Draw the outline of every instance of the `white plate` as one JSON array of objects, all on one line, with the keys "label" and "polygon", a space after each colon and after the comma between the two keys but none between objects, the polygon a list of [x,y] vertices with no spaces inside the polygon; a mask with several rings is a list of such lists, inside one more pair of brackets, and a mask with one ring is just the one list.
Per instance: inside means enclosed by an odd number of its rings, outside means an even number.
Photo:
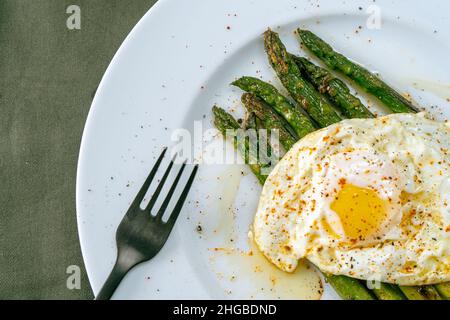
[{"label": "white plate", "polygon": [[[94,294],[98,292],[114,263],[116,252],[114,236],[116,227],[163,146],[170,145],[171,132],[178,127],[192,129],[194,120],[201,120],[205,129],[211,127],[211,107],[215,103],[228,108],[234,107],[238,117],[242,109],[238,106],[240,91],[229,87],[230,81],[242,75],[256,75],[272,81],[275,77],[266,60],[260,34],[269,26],[278,32],[290,51],[300,53],[297,39],[292,33],[298,25],[311,29],[349,57],[381,73],[388,82],[403,92],[409,92],[419,105],[428,108],[434,104],[442,107],[429,109],[439,118],[449,117],[448,105],[450,68],[448,63],[450,26],[447,18],[450,6],[448,1],[313,1],[266,0],[250,1],[234,0],[212,1],[192,0],[188,1],[160,0],[142,19],[129,35],[113,59],[98,89],[87,120],[80,151],[77,181],[77,207],[79,234],[85,263]],[[210,250],[215,247],[238,247],[246,251],[248,228],[257,204],[260,187],[245,166],[203,166],[187,203],[167,244],[154,259],[137,267],[126,277],[116,293],[117,298],[318,298],[317,294],[308,294],[297,287],[306,286],[305,271],[291,278],[282,278],[262,260]],[[366,23],[369,16],[376,18],[378,9],[382,20],[381,29],[369,29]],[[334,291],[326,286],[323,298],[336,298]],[[203,227],[200,234],[196,229],[199,224]]]}]

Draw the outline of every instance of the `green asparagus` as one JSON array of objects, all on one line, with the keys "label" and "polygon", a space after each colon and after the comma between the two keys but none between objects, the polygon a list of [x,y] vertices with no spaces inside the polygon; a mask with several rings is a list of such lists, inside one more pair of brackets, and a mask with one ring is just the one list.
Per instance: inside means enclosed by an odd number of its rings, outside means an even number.
[{"label": "green asparagus", "polygon": [[255,140],[255,144],[257,147],[256,151],[258,152],[257,162],[260,167],[260,171],[262,175],[268,175],[272,169],[271,167],[272,161],[278,162],[280,159],[273,159],[273,152],[272,147],[270,141],[270,135],[266,134],[259,130],[265,129],[261,119],[257,117],[255,113],[250,113],[248,117],[247,125],[247,129],[254,129],[252,136]]},{"label": "green asparagus", "polygon": [[262,126],[266,128],[274,129],[278,130],[279,139],[282,146],[287,151],[294,145],[297,140],[292,134],[292,133],[288,131],[287,126],[282,120],[283,120],[280,116],[261,100],[253,94],[249,93],[244,93],[241,99],[244,105],[249,112],[254,114],[263,122]]},{"label": "green asparagus", "polygon": [[403,300],[407,299],[405,297],[399,289],[399,288],[393,285],[385,283],[380,283],[380,287],[378,288],[373,288],[372,290],[376,297],[380,300]]},{"label": "green asparagus", "polygon": [[436,290],[438,291],[442,298],[446,300],[450,300],[450,282],[445,282],[447,283],[437,284],[435,286]]},{"label": "green asparagus", "polygon": [[294,100],[302,106],[306,111],[322,128],[341,120],[341,118],[327,100],[318,93],[312,85],[303,78],[297,65],[288,52],[277,34],[269,29],[264,34],[264,41],[265,47],[270,63],[276,72],[279,78]]},{"label": "green asparagus", "polygon": [[330,45],[308,30],[297,29],[297,32],[303,44],[330,68],[341,72],[353,80],[366,91],[374,95],[389,108],[395,113],[399,113],[417,111],[417,109],[405,98],[389,86],[379,78],[361,66],[351,61],[341,54],[334,51]]},{"label": "green asparagus", "polygon": [[236,86],[243,90],[254,94],[263,100],[269,105],[287,121],[295,132],[298,138],[301,138],[307,134],[316,130],[315,126],[310,119],[293,105],[289,100],[279,93],[277,89],[274,86],[254,77],[242,77],[232,83],[232,85]]},{"label": "green asparagus", "polygon": [[[243,157],[245,162],[250,168],[262,185],[264,183],[267,177],[261,173],[261,167],[257,163],[257,159],[253,158],[256,157],[249,151],[255,148],[250,148],[249,139],[239,139],[235,133],[234,135],[233,142],[236,149],[240,152]],[[221,108],[214,106],[212,110],[214,114],[214,124],[225,137],[227,136],[227,131],[229,130],[233,131],[234,130],[236,131],[240,129],[239,123],[229,114]]]},{"label": "green asparagus", "polygon": [[321,93],[325,94],[329,99],[333,103],[340,108],[341,112],[348,118],[371,118],[375,116],[362,104],[360,100],[351,93],[347,85],[341,80],[335,77],[331,72],[312,63],[305,58],[292,55],[303,75],[308,78],[317,90]]},{"label": "green asparagus", "polygon": [[442,300],[438,292],[433,286],[429,285],[427,286],[399,286],[400,289],[405,296],[410,300]]},{"label": "green asparagus", "polygon": [[[262,174],[261,170],[262,166],[260,163],[264,163],[266,165],[270,162],[258,159],[260,158],[259,150],[260,146],[258,134],[256,126],[256,117],[254,113],[250,113],[243,124],[243,131],[245,132],[245,136],[240,138],[248,139],[249,147],[247,151],[249,153],[249,157],[253,162],[253,163],[258,165],[260,170],[260,174]],[[266,149],[265,158],[267,159],[269,155]]]},{"label": "green asparagus", "polygon": [[345,300],[375,300],[375,298],[369,290],[357,279],[339,275],[325,275],[327,282],[331,284],[336,290],[336,291],[341,298]]}]

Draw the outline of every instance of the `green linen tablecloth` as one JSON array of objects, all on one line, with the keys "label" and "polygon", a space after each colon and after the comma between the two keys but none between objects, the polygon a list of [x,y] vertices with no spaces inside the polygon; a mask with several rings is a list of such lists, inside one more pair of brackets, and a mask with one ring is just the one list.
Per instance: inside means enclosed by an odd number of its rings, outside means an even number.
[{"label": "green linen tablecloth", "polygon": [[[143,14],[151,7],[156,0],[0,0],[0,273],[0,299],[91,299],[92,294],[82,260],[77,231],[75,205],[75,187],[76,167],[81,136],[93,95],[109,62],[125,37]],[[68,277],[67,268],[72,265],[79,266],[81,270],[81,289],[68,289],[66,283]],[[70,5],[76,5],[80,10],[80,29],[68,29],[67,19],[71,28],[78,26],[74,11],[65,12]]]}]

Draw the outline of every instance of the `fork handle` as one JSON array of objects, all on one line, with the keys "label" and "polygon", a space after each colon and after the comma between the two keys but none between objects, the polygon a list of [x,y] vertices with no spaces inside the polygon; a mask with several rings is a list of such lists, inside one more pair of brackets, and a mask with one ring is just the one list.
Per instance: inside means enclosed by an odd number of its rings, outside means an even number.
[{"label": "fork handle", "polygon": [[119,259],[118,259],[115,264],[110,274],[95,299],[96,300],[109,300],[130,268],[124,267],[120,264]]}]

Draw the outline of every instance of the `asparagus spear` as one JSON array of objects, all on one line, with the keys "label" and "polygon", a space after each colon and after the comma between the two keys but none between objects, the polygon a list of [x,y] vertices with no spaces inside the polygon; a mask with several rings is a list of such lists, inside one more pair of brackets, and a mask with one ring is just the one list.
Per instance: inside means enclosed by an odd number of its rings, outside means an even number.
[{"label": "asparagus spear", "polygon": [[340,275],[325,275],[327,282],[331,284],[336,290],[339,296],[345,300],[375,300],[375,297],[371,293],[359,280],[352,278]]},{"label": "asparagus spear", "polygon": [[[252,113],[247,116],[245,121],[242,126],[246,134],[244,138],[248,139],[250,148],[246,151],[249,153],[249,159],[252,159],[253,163],[260,167],[260,175],[262,166],[261,163],[267,164],[269,162],[259,161],[259,155],[260,157],[259,150],[260,146],[259,145],[259,141],[258,134],[256,126],[256,116]],[[267,151],[264,155],[268,155]]]},{"label": "asparagus spear", "polygon": [[308,30],[297,29],[297,32],[304,45],[326,64],[329,68],[340,71],[353,80],[365,90],[375,96],[395,113],[418,111],[413,105],[402,96],[375,75],[370,72],[361,66],[351,61],[341,54],[334,51],[330,45]]},{"label": "asparagus spear", "polygon": [[307,112],[320,126],[325,127],[341,120],[341,118],[327,100],[318,93],[311,84],[302,77],[299,69],[296,63],[288,53],[285,47],[279,38],[278,34],[268,29],[264,34],[265,49],[267,53],[270,63],[276,72],[280,80],[297,103],[299,103]]},{"label": "asparagus spear", "polygon": [[279,93],[275,87],[259,79],[252,77],[242,77],[232,83],[232,85],[236,86],[243,90],[254,94],[263,100],[269,105],[287,121],[295,132],[298,138],[301,138],[307,134],[316,130],[314,125],[309,118],[294,106],[289,100]]},{"label": "asparagus spear", "polygon": [[[250,168],[262,185],[267,177],[261,173],[261,167],[257,163],[257,159],[253,158],[256,156],[251,154],[250,150],[254,149],[256,148],[250,148],[250,143],[249,139],[238,139],[237,135],[235,135],[233,141],[235,148],[240,152],[243,157],[245,162]],[[214,124],[225,137],[228,130],[236,130],[240,129],[239,123],[229,114],[221,108],[214,106],[212,110],[214,114]]]},{"label": "asparagus spear", "polygon": [[[258,160],[257,164],[260,166],[262,174],[266,174],[270,173],[271,169],[270,167],[271,163],[272,152],[273,152],[269,137],[266,131],[265,135],[261,134],[260,130],[264,128],[261,119],[257,117],[255,113],[251,112],[247,117],[247,120],[245,126],[245,130],[251,129],[253,130],[251,138],[255,139],[255,144],[257,148],[254,150],[258,153],[256,159]],[[263,169],[267,169],[264,173]]]},{"label": "asparagus spear", "polygon": [[400,289],[406,297],[410,300],[442,300],[438,292],[433,286],[429,285],[425,286],[399,286]]},{"label": "asparagus spear", "polygon": [[380,283],[380,287],[378,288],[373,288],[372,290],[376,297],[380,300],[404,300],[406,299],[404,295],[402,293],[397,286],[386,283]]},{"label": "asparagus spear", "polygon": [[436,290],[438,291],[442,298],[446,300],[450,300],[450,282],[445,282],[447,283],[437,284],[435,286]]},{"label": "asparagus spear", "polygon": [[344,115],[349,118],[371,118],[375,116],[361,103],[361,102],[358,98],[352,95],[347,85],[342,81],[334,76],[331,72],[312,63],[305,58],[296,56],[292,56],[302,73],[307,77],[318,91],[326,95],[330,101],[340,108]]},{"label": "asparagus spear", "polygon": [[249,93],[244,93],[241,99],[244,105],[249,112],[255,114],[259,118],[262,123],[261,125],[268,130],[274,129],[278,130],[280,142],[286,151],[290,149],[294,145],[297,140],[288,130],[286,124],[281,120],[283,120],[280,116],[261,100],[253,94]]}]

